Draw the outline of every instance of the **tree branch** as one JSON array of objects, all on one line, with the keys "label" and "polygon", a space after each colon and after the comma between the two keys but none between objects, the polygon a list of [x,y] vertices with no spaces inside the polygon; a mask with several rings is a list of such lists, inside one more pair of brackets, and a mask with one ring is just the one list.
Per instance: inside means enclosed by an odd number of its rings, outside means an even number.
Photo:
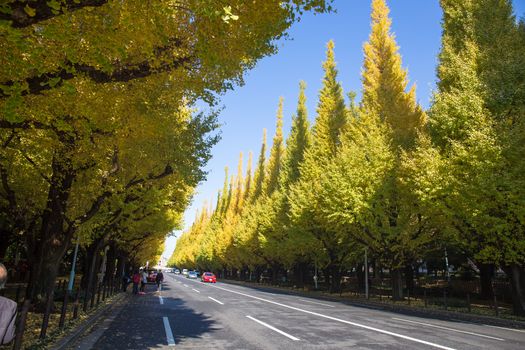
[{"label": "tree branch", "polygon": [[25,120],[25,121],[13,123],[6,120],[0,120],[0,129],[21,129],[26,130],[32,127],[38,129],[49,129],[50,127],[40,122],[36,121]]},{"label": "tree branch", "polygon": [[[4,5],[9,9],[6,13],[0,13],[0,20],[4,20],[11,21],[11,26],[14,28],[23,28],[60,15],[87,7],[98,7],[106,4],[109,0],[84,0],[80,1],[76,0],[61,0],[62,3],[59,9],[54,9],[48,5],[49,0],[17,0]],[[35,12],[34,16],[30,16],[24,9],[26,6],[34,10]]]},{"label": "tree branch", "polygon": [[[39,94],[44,91],[60,86],[64,82],[72,79],[81,74],[89,78],[94,82],[100,84],[116,82],[127,82],[133,80],[150,76],[150,75],[170,71],[180,67],[190,62],[190,57],[181,57],[171,61],[163,63],[158,66],[153,66],[151,61],[147,60],[137,64],[124,64],[116,63],[112,72],[103,71],[96,67],[85,64],[73,63],[67,60],[63,68],[57,71],[43,74],[38,76],[30,77],[22,81],[8,81],[0,83],[0,85],[8,86],[12,86],[16,83],[27,85],[27,89],[21,92],[21,95]],[[157,54],[174,48],[172,44],[156,50]],[[0,97],[7,97],[11,95],[0,90]],[[180,45],[180,40],[173,40],[176,45]],[[59,79],[59,81],[52,84],[50,82]]]},{"label": "tree branch", "polygon": [[48,176],[47,176],[41,171],[36,163],[26,154],[21,150],[18,151],[22,154],[22,155],[34,168],[43,179],[51,185],[52,185],[51,180]]},{"label": "tree branch", "polygon": [[16,133],[13,129],[11,133],[9,136],[3,144],[2,146],[3,148],[7,148],[11,142],[15,137],[16,135]]},{"label": "tree branch", "polygon": [[[93,217],[100,209],[105,200],[115,194],[120,194],[124,191],[120,191],[116,193],[109,191],[105,191],[98,196],[92,204],[89,210],[84,214],[76,218],[74,221],[77,225],[81,224],[87,221]],[[142,179],[136,180],[130,182],[125,186],[125,190],[129,189],[132,187],[149,181],[161,179],[172,174],[173,174],[173,168],[167,164],[163,172],[155,175],[150,174],[148,177]]]},{"label": "tree branch", "polygon": [[129,182],[128,183],[124,188],[128,189],[132,187],[146,182],[150,180],[157,180],[173,174],[173,169],[168,163],[162,173],[155,175],[150,174],[148,177],[140,179],[133,180]]}]

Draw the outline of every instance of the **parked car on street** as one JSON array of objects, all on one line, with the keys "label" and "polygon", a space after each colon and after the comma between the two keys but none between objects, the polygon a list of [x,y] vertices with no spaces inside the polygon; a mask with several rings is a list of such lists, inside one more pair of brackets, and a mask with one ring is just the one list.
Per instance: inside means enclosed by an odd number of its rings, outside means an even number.
[{"label": "parked car on street", "polygon": [[176,274],[180,274],[180,270],[179,269],[175,269],[172,271]]},{"label": "parked car on street", "polygon": [[187,269],[183,269],[182,271],[182,275],[183,275],[187,276],[188,274],[188,270]]},{"label": "parked car on street", "polygon": [[197,279],[198,277],[196,272],[194,271],[189,271],[187,277],[188,278],[193,279]]},{"label": "parked car on street", "polygon": [[213,273],[209,272],[205,272],[202,274],[201,281],[203,282],[216,283],[216,277]]}]

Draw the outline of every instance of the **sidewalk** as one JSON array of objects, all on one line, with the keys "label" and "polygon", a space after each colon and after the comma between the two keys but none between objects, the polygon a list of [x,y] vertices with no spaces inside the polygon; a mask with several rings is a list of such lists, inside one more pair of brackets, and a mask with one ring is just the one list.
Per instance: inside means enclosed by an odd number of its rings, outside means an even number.
[{"label": "sidewalk", "polygon": [[[118,315],[124,305],[131,296],[129,293],[119,293],[112,302],[99,308],[95,313],[91,315],[75,328],[71,330],[68,334],[55,343],[51,348],[53,350],[57,350],[74,349],[79,340],[84,336],[90,335],[95,325],[102,320],[105,322],[107,320],[111,321],[114,316]],[[105,330],[102,326],[97,332]]]}]

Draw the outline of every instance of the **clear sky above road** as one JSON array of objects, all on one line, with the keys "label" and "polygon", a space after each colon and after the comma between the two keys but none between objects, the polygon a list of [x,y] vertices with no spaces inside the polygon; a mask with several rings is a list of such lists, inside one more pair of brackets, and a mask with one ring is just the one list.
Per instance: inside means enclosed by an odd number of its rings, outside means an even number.
[{"label": "clear sky above road", "polygon": [[[213,156],[206,168],[209,173],[206,181],[198,187],[192,204],[185,213],[185,228],[191,226],[197,210],[201,208],[204,201],[216,201],[217,192],[222,186],[224,179],[224,167],[228,166],[231,174],[236,172],[239,153],[243,152],[246,167],[248,152],[252,151],[256,160],[261,144],[263,127],[268,130],[268,140],[270,144],[275,128],[275,118],[279,96],[284,97],[284,133],[288,133],[292,115],[295,111],[300,81],[304,80],[307,84],[308,111],[310,120],[314,119],[318,92],[323,74],[321,64],[325,57],[325,46],[330,39],[334,40],[340,80],[346,93],[353,90],[360,96],[360,76],[363,57],[362,46],[368,38],[370,27],[370,0],[334,0],[337,13],[319,15],[307,14],[289,30],[290,39],[279,42],[279,53],[260,61],[255,68],[246,74],[245,85],[234,89],[221,98],[220,105],[224,107],[220,115],[222,139],[213,149]],[[403,59],[403,65],[408,71],[410,82],[416,84],[419,103],[426,109],[429,105],[436,80],[435,71],[440,44],[441,28],[440,23],[442,15],[438,0],[387,0],[393,23],[392,27]],[[525,17],[525,0],[512,0],[517,18]],[[171,236],[167,241],[164,256],[169,257],[177,240]]]}]

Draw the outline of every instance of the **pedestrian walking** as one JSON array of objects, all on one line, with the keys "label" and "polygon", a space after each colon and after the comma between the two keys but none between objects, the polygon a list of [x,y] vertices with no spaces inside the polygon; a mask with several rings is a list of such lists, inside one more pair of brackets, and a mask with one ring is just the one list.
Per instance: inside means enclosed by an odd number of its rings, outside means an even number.
[{"label": "pedestrian walking", "polygon": [[141,281],[141,276],[138,271],[135,271],[132,278],[133,286],[133,294],[138,294],[139,290],[139,284]]},{"label": "pedestrian walking", "polygon": [[156,280],[157,288],[160,292],[161,289],[161,285],[163,281],[164,277],[162,272],[163,271],[159,270],[156,276]]},{"label": "pedestrian walking", "polygon": [[132,279],[129,275],[128,273],[124,273],[122,277],[122,291],[125,292],[127,291],[127,288],[130,283],[131,283]]},{"label": "pedestrian walking", "polygon": [[[0,296],[0,345],[10,343],[14,339],[15,335],[15,323],[17,311],[17,303],[7,298]],[[5,266],[0,262],[0,289],[3,289],[7,280],[8,272]]]},{"label": "pedestrian walking", "polygon": [[142,270],[141,277],[142,278],[141,283],[141,287],[140,291],[144,293],[147,282],[148,272],[147,274],[146,270]]}]

